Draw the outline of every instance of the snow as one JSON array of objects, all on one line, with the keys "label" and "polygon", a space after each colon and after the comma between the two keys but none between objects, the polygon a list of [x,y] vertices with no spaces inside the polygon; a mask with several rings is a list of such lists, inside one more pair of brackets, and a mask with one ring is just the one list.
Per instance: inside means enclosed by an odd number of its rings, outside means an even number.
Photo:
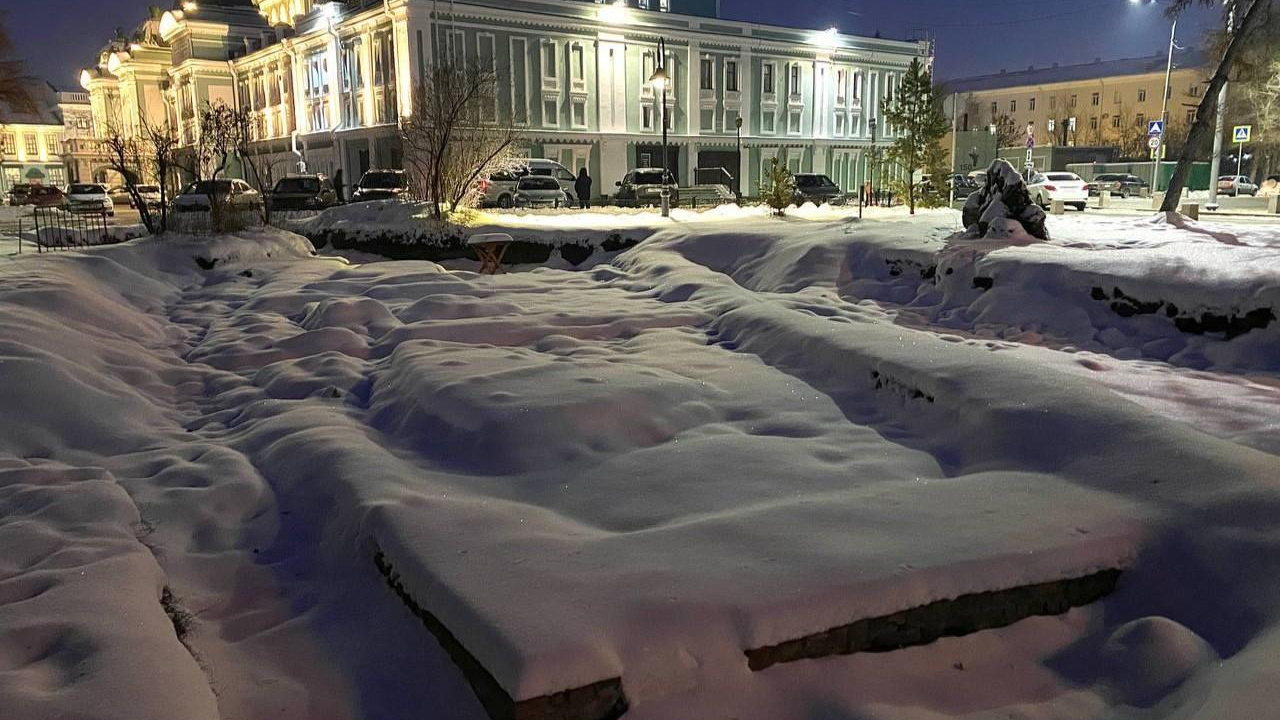
[{"label": "snow", "polygon": [[[1280,666],[1280,539],[1273,530],[1280,494],[1273,325],[1235,337],[1183,336],[1164,315],[1122,317],[1089,295],[1096,284],[1192,310],[1275,306],[1277,232],[1259,227],[1221,243],[1216,228],[1131,220],[1049,219],[1052,243],[957,242],[958,213],[940,210],[911,218],[879,210],[860,223],[846,209],[805,208],[776,221],[747,208],[659,224],[637,212],[502,218],[493,226],[636,222],[649,239],[588,272],[547,269],[489,277],[418,260],[361,264],[317,256],[304,238],[278,230],[142,240],[0,264],[0,494],[0,532],[15,553],[0,560],[0,704],[26,718],[84,714],[115,717],[405,718],[431,706],[442,718],[482,717],[464,682],[371,566],[375,547],[392,563],[415,602],[435,614],[517,700],[619,676],[632,706],[626,718],[1095,717],[1148,708],[1151,717],[1263,717],[1273,705]],[[904,651],[790,663],[752,674],[742,651],[954,596],[1070,577],[1125,567],[1117,594],[1093,606]],[[158,601],[165,586],[194,617],[186,654]]]}]

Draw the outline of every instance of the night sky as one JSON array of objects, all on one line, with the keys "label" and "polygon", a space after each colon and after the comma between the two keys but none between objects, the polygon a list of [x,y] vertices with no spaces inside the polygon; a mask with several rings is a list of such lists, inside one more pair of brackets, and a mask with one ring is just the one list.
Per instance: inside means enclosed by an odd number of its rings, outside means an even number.
[{"label": "night sky", "polygon": [[[1072,0],[1063,4],[1036,0],[803,0],[721,0],[722,15],[734,19],[818,28],[836,26],[848,33],[871,35],[878,30],[887,38],[910,38],[915,33],[927,33],[937,41],[937,76],[947,78],[1042,66],[1153,54],[1167,49],[1169,25],[1158,4],[1135,5],[1128,0]],[[79,69],[89,63],[118,25],[133,29],[151,4],[172,5],[164,0],[26,0],[13,3],[5,2],[11,33],[31,71],[60,86],[77,86]],[[1219,21],[1215,10],[1196,10],[1180,23],[1179,45],[1197,44],[1205,28]]]}]

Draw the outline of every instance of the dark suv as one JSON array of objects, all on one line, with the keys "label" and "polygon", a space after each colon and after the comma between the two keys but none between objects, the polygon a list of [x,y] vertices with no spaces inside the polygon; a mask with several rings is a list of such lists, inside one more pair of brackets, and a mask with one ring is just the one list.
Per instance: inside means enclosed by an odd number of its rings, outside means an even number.
[{"label": "dark suv", "polygon": [[[660,204],[661,193],[663,186],[663,168],[638,168],[627,173],[622,180],[616,183],[618,190],[615,195],[615,199],[619,205],[640,206]],[[670,195],[669,203],[673,205],[678,204],[678,190],[674,176],[671,172],[667,170],[666,177]]]},{"label": "dark suv", "polygon": [[1115,173],[1117,174],[1099,174],[1089,184],[1089,193],[1096,196],[1105,190],[1125,199],[1131,195],[1141,195],[1141,190],[1148,187],[1148,183],[1140,178],[1131,174]]},{"label": "dark suv", "polygon": [[376,200],[399,199],[407,192],[407,179],[403,170],[376,169],[366,171],[358,182],[356,190],[352,197],[352,202]]},{"label": "dark suv", "polygon": [[798,205],[809,202],[819,205],[826,203],[832,203],[843,198],[844,192],[827,175],[811,173],[798,173],[793,176],[795,183],[794,202]]},{"label": "dark suv", "polygon": [[331,180],[323,174],[285,177],[277,181],[269,197],[269,207],[274,210],[319,209],[325,208],[338,204],[336,191]]}]

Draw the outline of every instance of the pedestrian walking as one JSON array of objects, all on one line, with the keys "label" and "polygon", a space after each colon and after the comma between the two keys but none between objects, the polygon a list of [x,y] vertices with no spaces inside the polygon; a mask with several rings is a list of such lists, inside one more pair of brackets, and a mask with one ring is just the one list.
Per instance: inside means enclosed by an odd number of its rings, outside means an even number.
[{"label": "pedestrian walking", "polygon": [[581,209],[589,209],[591,196],[592,178],[589,176],[586,168],[582,167],[579,171],[578,175],[575,181],[575,191]]}]

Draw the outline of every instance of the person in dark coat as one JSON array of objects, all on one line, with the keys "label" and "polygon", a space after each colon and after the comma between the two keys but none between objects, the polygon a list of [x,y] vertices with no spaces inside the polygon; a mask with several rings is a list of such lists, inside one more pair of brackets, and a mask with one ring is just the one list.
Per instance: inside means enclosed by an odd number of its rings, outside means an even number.
[{"label": "person in dark coat", "polygon": [[581,209],[586,209],[590,208],[590,204],[592,180],[588,174],[587,168],[581,168],[575,181],[575,192]]},{"label": "person in dark coat", "polygon": [[338,168],[335,173],[333,180],[337,201],[340,203],[345,203],[344,178],[344,174],[342,168]]}]

